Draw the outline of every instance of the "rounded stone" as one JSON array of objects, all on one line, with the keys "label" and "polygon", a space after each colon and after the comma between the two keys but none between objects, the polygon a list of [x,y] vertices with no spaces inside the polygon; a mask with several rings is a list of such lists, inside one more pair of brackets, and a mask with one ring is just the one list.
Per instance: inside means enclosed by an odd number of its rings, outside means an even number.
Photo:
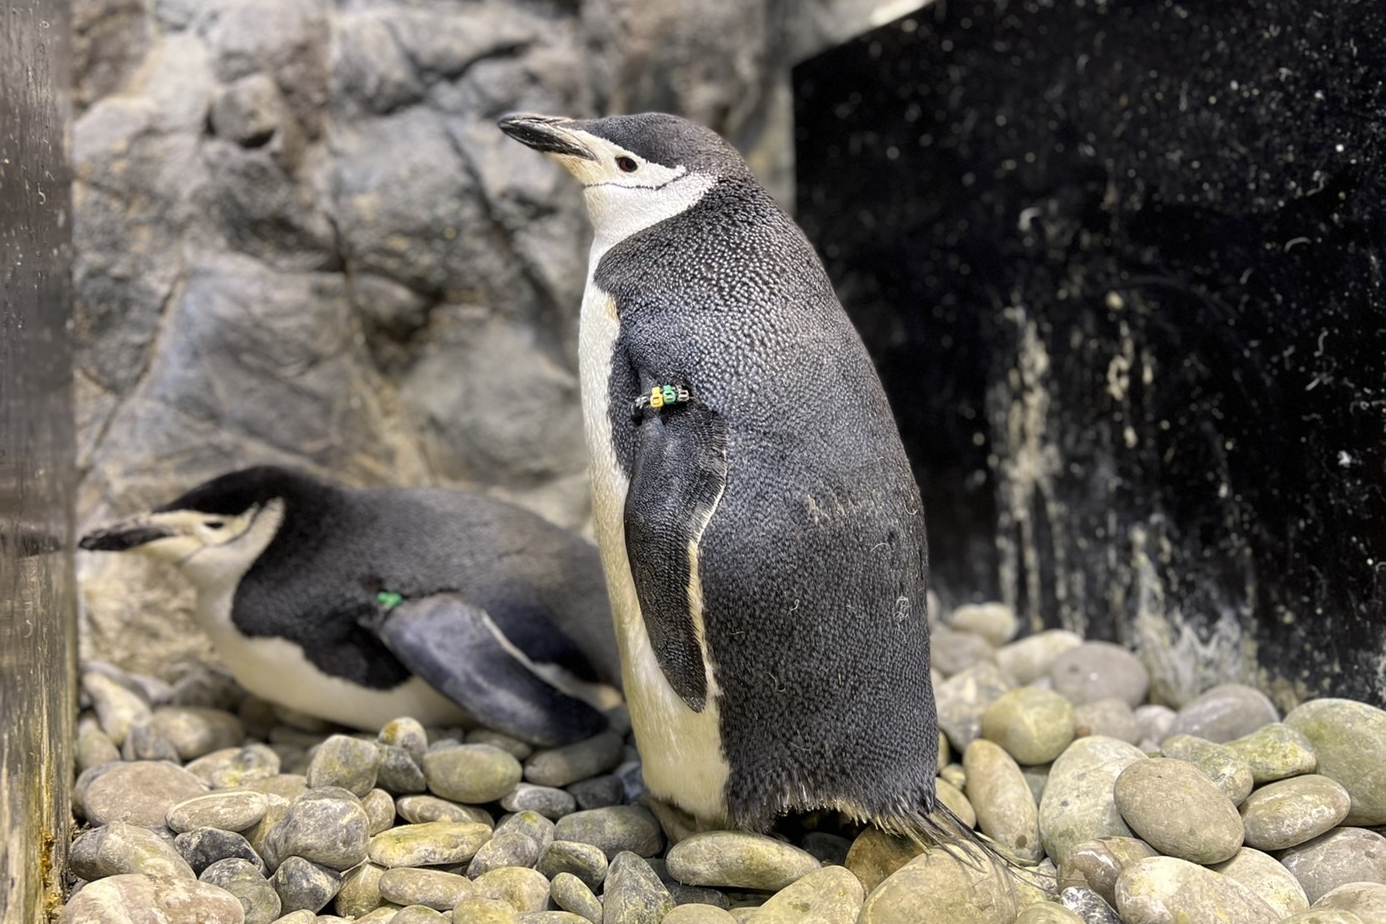
[{"label": "rounded stone", "polygon": [[1320,910],[1336,910],[1352,913],[1368,924],[1386,921],[1386,883],[1375,881],[1369,882],[1364,881],[1344,884],[1333,889],[1315,902],[1314,908]]},{"label": "rounded stone", "polygon": [[666,857],[667,868],[672,877],[682,883],[693,885],[778,891],[822,866],[811,854],[786,842],[753,833],[732,831],[709,831],[694,834],[671,847]]},{"label": "rounded stone", "polygon": [[[468,732],[465,737],[465,744],[486,744],[507,752],[522,762],[536,749],[527,742],[494,730],[485,728],[477,728]],[[430,746],[430,750],[437,750],[436,744]]]},{"label": "rounded stone", "polygon": [[366,813],[369,823],[369,834],[373,836],[393,826],[396,816],[396,807],[394,799],[388,792],[378,788],[370,791],[360,800],[363,809]]},{"label": "rounded stone", "polygon": [[420,722],[410,717],[401,717],[390,721],[380,729],[377,740],[384,745],[402,748],[417,764],[421,764],[428,747],[428,739],[426,730]]},{"label": "rounded stone", "polygon": [[120,751],[109,736],[96,725],[80,728],[75,747],[76,768],[78,773],[88,769],[121,760]]},{"label": "rounded stone", "polygon": [[1098,736],[1075,740],[1051,766],[1039,806],[1039,823],[1046,854],[1057,863],[1061,863],[1068,852],[1079,844],[1105,835],[1134,836],[1116,806],[1113,789],[1116,779],[1130,765],[1147,759],[1143,753],[1126,742]]},{"label": "rounded stone", "polygon": [[563,789],[521,782],[511,792],[501,799],[501,807],[508,811],[533,811],[548,818],[556,820],[577,810],[577,802],[573,795]]},{"label": "rounded stone", "polygon": [[1247,762],[1256,785],[1314,772],[1317,765],[1317,759],[1310,741],[1297,730],[1283,723],[1278,722],[1263,726],[1250,734],[1226,743],[1226,747],[1233,753]]},{"label": "rounded stone", "polygon": [[1087,924],[1123,924],[1115,909],[1104,900],[1101,896],[1089,889],[1078,887],[1070,887],[1062,890],[1060,894],[1060,903],[1066,908],[1076,913]]},{"label": "rounded stone", "polygon": [[1115,698],[1106,698],[1078,705],[1075,709],[1075,737],[1099,735],[1115,738],[1135,745],[1141,741],[1141,728],[1131,707],[1123,700]]},{"label": "rounded stone", "polygon": [[603,924],[659,924],[667,913],[675,907],[675,902],[669,891],[645,859],[629,851],[622,851],[612,858],[604,888],[603,909]]},{"label": "rounded stone", "polygon": [[1353,804],[1345,822],[1350,825],[1386,825],[1386,710],[1351,700],[1330,698],[1310,701],[1301,705],[1285,717],[1285,724],[1303,734],[1310,742],[1317,757],[1317,772],[1337,781],[1348,791]]},{"label": "rounded stone", "polygon": [[1006,851],[1024,862],[1036,862],[1043,858],[1043,848],[1039,834],[1037,804],[1023,774],[1013,758],[1000,746],[987,739],[977,739],[969,744],[963,756],[968,798],[975,812],[979,829]]},{"label": "rounded stone", "polygon": [[240,901],[225,889],[193,879],[131,874],[120,874],[88,883],[64,906],[58,918],[59,924],[87,924],[110,921],[157,921],[161,924],[244,924],[244,910]]},{"label": "rounded stone", "polygon": [[1307,909],[1309,903],[1302,887],[1290,872],[1276,859],[1254,848],[1243,847],[1233,858],[1210,868],[1216,872],[1241,883],[1258,896],[1282,917]]},{"label": "rounded stone", "polygon": [[850,871],[840,866],[829,866],[810,872],[770,897],[760,908],[755,917],[756,924],[851,924],[857,920],[864,902],[865,894],[862,884]]},{"label": "rounded stone", "polygon": [[174,840],[174,846],[199,877],[205,869],[217,862],[229,859],[240,859],[249,863],[262,873],[266,871],[266,865],[244,836],[238,833],[209,827],[202,827],[178,835]]},{"label": "rounded stone", "polygon": [[489,827],[493,826],[493,819],[490,813],[478,807],[462,805],[429,795],[410,795],[400,797],[396,802],[396,812],[409,823],[422,823],[438,821],[465,822],[483,824]]},{"label": "rounded stone", "polygon": [[1185,761],[1195,766],[1206,776],[1235,804],[1240,805],[1250,793],[1254,785],[1253,778],[1249,765],[1225,746],[1193,735],[1179,734],[1164,739],[1161,744],[1161,754],[1166,757]]},{"label": "rounded stone", "polygon": [[358,799],[350,791],[332,787],[308,790],[290,803],[285,814],[266,836],[261,847],[261,853],[272,868],[278,866],[286,857],[295,856],[339,871],[348,869],[365,859],[370,841],[370,822]]},{"label": "rounded stone", "polygon": [[400,867],[387,870],[379,877],[378,886],[381,895],[385,900],[401,905],[422,905],[440,911],[450,911],[473,891],[472,883],[464,876],[441,870]]},{"label": "rounded stone", "polygon": [[309,788],[334,787],[345,789],[359,798],[375,787],[380,758],[380,750],[374,742],[339,734],[327,737],[316,749],[310,761],[306,775]]},{"label": "rounded stone", "polygon": [[1376,832],[1356,827],[1340,827],[1304,844],[1285,850],[1279,857],[1280,861],[1300,882],[1311,905],[1329,891],[1347,883],[1363,881],[1386,882],[1386,838]]},{"label": "rounded stone", "polygon": [[285,913],[302,909],[318,912],[337,895],[342,883],[342,875],[336,871],[298,856],[290,856],[283,861],[269,880],[280,897],[282,909]]},{"label": "rounded stone", "polygon": [[220,791],[194,797],[171,806],[166,814],[165,824],[179,834],[201,827],[209,827],[236,832],[245,830],[258,822],[266,813],[268,806],[266,796],[262,793],[246,790]]},{"label": "rounded stone", "polygon": [[594,893],[600,889],[608,870],[608,861],[604,852],[594,845],[579,842],[555,839],[543,852],[535,868],[553,881],[559,874],[566,873],[577,877]]},{"label": "rounded stone", "polygon": [[85,788],[81,802],[87,820],[95,827],[119,820],[142,826],[159,826],[164,825],[168,810],[174,805],[207,792],[207,786],[195,776],[174,764],[162,762],[139,761],[132,763],[115,763],[88,772],[98,773]]},{"label": "rounded stone", "polygon": [[504,867],[489,871],[473,879],[471,895],[503,901],[511,905],[519,913],[542,911],[546,906],[552,886],[547,878],[534,869],[522,867]]},{"label": "rounded stone", "polygon": [[356,918],[369,913],[382,906],[384,900],[381,893],[379,884],[386,871],[383,867],[368,861],[358,865],[344,875],[341,887],[335,899],[335,909],[338,914],[350,918]]},{"label": "rounded stone", "polygon": [[1279,850],[1305,843],[1339,825],[1347,816],[1351,803],[1347,790],[1334,780],[1318,774],[1308,774],[1272,782],[1256,790],[1242,803],[1240,810],[1245,828],[1247,845],[1262,850]]},{"label": "rounded stone", "polygon": [[398,826],[370,838],[368,854],[373,863],[389,868],[403,867],[455,865],[468,862],[482,845],[492,837],[492,830],[485,825],[468,822],[438,821]]},{"label": "rounded stone", "polygon": [[422,793],[427,790],[427,781],[422,769],[409,752],[398,746],[378,744],[379,759],[375,785],[391,793],[401,795],[405,794]]},{"label": "rounded stone", "polygon": [[430,791],[445,799],[467,804],[482,804],[497,801],[511,791],[522,778],[522,766],[514,756],[490,745],[462,745],[455,747],[429,752],[425,755],[423,769]]},{"label": "rounded stone", "polygon": [[977,815],[970,801],[961,790],[946,778],[941,776],[935,780],[935,792],[937,800],[957,817],[966,828],[975,828],[977,824]]},{"label": "rounded stone", "polygon": [[947,620],[947,624],[958,630],[974,634],[983,638],[994,648],[1004,645],[1014,638],[1021,625],[1013,607],[999,602],[988,602],[979,604],[964,604],[954,609]]},{"label": "rounded stone", "polygon": [[[943,849],[931,849],[912,860],[886,879],[866,896],[858,922],[862,924],[1011,924],[1017,915],[1016,897],[1008,875],[999,864],[984,863],[975,865],[960,862],[954,855]],[[927,906],[927,917],[921,914]]]},{"label": "rounded stone", "polygon": [[1250,889],[1233,879],[1223,876],[1204,867],[1178,858],[1161,856],[1138,861],[1121,872],[1116,885],[1117,910],[1125,924],[1177,924],[1220,921],[1230,924],[1274,924],[1278,919],[1276,912]]},{"label": "rounded stone", "polygon": [[984,637],[943,624],[934,626],[930,631],[930,666],[945,677],[952,677],[971,667],[984,663],[995,663],[995,647]]},{"label": "rounded stone", "polygon": [[1122,646],[1103,641],[1086,641],[1081,644],[1060,654],[1053,663],[1049,672],[1055,691],[1075,705],[1092,702],[1109,697],[1118,698],[1133,708],[1144,702],[1149,691],[1149,673],[1137,657]]},{"label": "rounded stone", "polygon": [[389,924],[442,924],[451,918],[436,910],[423,905],[411,905],[400,908],[389,919]]},{"label": "rounded stone", "polygon": [[150,829],[122,822],[113,822],[107,825],[87,830],[78,835],[70,846],[69,865],[72,872],[81,879],[92,880],[122,874],[141,874],[188,879],[197,878],[192,868],[175,847]]},{"label": "rounded stone", "polygon": [[1126,867],[1137,861],[1159,855],[1151,846],[1136,838],[1104,836],[1078,845],[1070,851],[1057,868],[1056,885],[1060,890],[1072,887],[1086,888],[1097,894],[1109,905],[1115,905],[1115,883]]},{"label": "rounded stone", "polygon": [[644,807],[629,805],[618,805],[576,812],[557,821],[554,833],[555,840],[575,841],[592,845],[601,849],[609,861],[617,854],[623,851],[633,852],[643,857],[655,856],[663,845],[662,831],[654,816]]},{"label": "rounded stone", "polygon": [[997,663],[1017,685],[1028,685],[1048,676],[1056,659],[1065,652],[1082,644],[1084,639],[1072,631],[1061,629],[1052,629],[1039,632],[1000,647],[996,652]]},{"label": "rounded stone", "polygon": [[461,902],[454,908],[453,917],[454,924],[523,924],[518,912],[508,902],[490,898],[469,897]]},{"label": "rounded stone", "polygon": [[214,789],[223,789],[244,786],[254,781],[272,778],[280,774],[281,762],[278,754],[266,744],[254,743],[239,747],[231,747],[212,752],[187,764],[185,769]]},{"label": "rounded stone", "polygon": [[532,867],[536,863],[541,852],[541,846],[536,840],[528,835],[516,831],[502,832],[497,831],[487,842],[480,847],[469,863],[467,870],[467,875],[474,878],[492,870],[512,866]]},{"label": "rounded stone", "polygon": [[1336,909],[1311,909],[1296,913],[1281,920],[1278,924],[1369,924],[1353,913]]},{"label": "rounded stone", "polygon": [[1221,862],[1231,858],[1243,844],[1244,833],[1242,819],[1232,801],[1192,764],[1169,758],[1153,758],[1132,763],[1122,771],[1115,782],[1113,794],[1118,810],[1133,832],[1160,853],[1204,865]]},{"label": "rounded stone", "polygon": [[240,901],[245,913],[245,924],[268,924],[280,916],[282,903],[277,891],[254,864],[240,858],[228,858],[209,865],[200,876],[200,880],[224,889],[233,895]]},{"label": "rounded stone", "polygon": [[161,706],[154,709],[151,721],[153,731],[173,744],[180,759],[186,761],[202,757],[218,750],[241,745],[246,737],[244,726],[235,715],[220,709],[197,706]]},{"label": "rounded stone", "polygon": [[528,782],[542,786],[561,787],[614,769],[622,760],[624,749],[624,739],[610,729],[591,737],[566,746],[536,751],[524,763],[524,777]]},{"label": "rounded stone", "polygon": [[148,760],[181,763],[181,759],[174,744],[154,729],[152,719],[145,718],[134,722],[130,725],[121,748],[121,756],[125,761]]},{"label": "rounded stone", "polygon": [[1148,741],[1155,747],[1168,736],[1177,714],[1172,708],[1162,704],[1144,704],[1134,709],[1133,713],[1140,729],[1142,748]]},{"label": "rounded stone", "polygon": [[1075,710],[1068,700],[1054,691],[1036,687],[1021,687],[1002,694],[982,712],[980,729],[982,737],[999,745],[1020,764],[1031,765],[1043,764],[1055,760],[1074,739],[1076,724]]},{"label": "rounded stone", "polygon": [[576,800],[578,810],[585,810],[621,804],[624,797],[624,788],[619,778],[610,774],[604,774],[571,784],[566,789]]},{"label": "rounded stone", "polygon": [[1179,709],[1169,734],[1190,734],[1218,743],[1225,743],[1249,734],[1261,727],[1279,721],[1279,714],[1274,705],[1264,693],[1245,684],[1232,683],[1215,686]]},{"label": "rounded stone", "polygon": [[663,917],[661,924],[737,924],[737,919],[728,911],[715,905],[700,903],[687,903],[678,905]]},{"label": "rounded stone", "polygon": [[868,826],[854,840],[848,852],[845,865],[862,883],[868,893],[888,877],[920,854],[923,848],[911,839],[887,833],[873,826]]},{"label": "rounded stone", "polygon": [[1059,904],[1052,902],[1038,902],[1023,908],[1013,924],[1086,924],[1076,912],[1070,910]]},{"label": "rounded stone", "polygon": [[565,872],[560,872],[551,880],[551,898],[558,908],[581,916],[586,920],[600,924],[603,912],[602,905],[591,888],[575,875]]}]

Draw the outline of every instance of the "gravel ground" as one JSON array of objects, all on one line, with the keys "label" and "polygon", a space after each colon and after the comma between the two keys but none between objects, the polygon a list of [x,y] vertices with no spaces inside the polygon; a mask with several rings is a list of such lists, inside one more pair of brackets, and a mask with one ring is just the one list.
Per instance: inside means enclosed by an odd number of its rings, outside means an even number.
[{"label": "gravel ground", "polygon": [[1177,711],[1147,702],[1149,681],[1140,661],[1123,648],[1056,629],[1014,641],[1018,621],[1006,607],[992,604],[959,608],[933,630],[935,684],[942,732],[939,797],[1011,861],[972,863],[832,819],[811,820],[776,838],[729,831],[691,832],[686,819],[645,797],[625,709],[612,710],[612,729],[572,746],[541,751],[489,730],[435,729],[403,716],[373,736],[349,732],[274,708],[207,667],[192,667],[172,683],[89,662],[82,668],[75,809],[80,822],[69,860],[76,887],[59,920],[73,924],[279,924],[475,922],[501,924],[1169,924],[1386,924],[1386,711],[1345,699],[1312,700],[1282,716],[1264,694],[1239,684],[1218,685]]}]

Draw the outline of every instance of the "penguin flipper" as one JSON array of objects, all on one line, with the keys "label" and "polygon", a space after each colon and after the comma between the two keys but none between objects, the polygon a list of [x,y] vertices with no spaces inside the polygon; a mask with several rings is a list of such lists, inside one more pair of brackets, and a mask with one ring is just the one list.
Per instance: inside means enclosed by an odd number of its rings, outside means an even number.
[{"label": "penguin flipper", "polygon": [[384,643],[407,667],[486,726],[540,746],[564,745],[595,735],[606,727],[606,717],[590,704],[559,689],[541,674],[541,668],[510,642],[487,612],[454,593],[442,593],[401,601],[372,621],[371,626]]},{"label": "penguin flipper", "polygon": [[696,401],[666,407],[661,413],[647,415],[637,428],[634,460],[624,512],[626,550],[646,630],[657,659],[671,687],[695,713],[706,705],[707,683],[702,644],[702,597],[698,566],[698,543],[722,496],[727,477],[727,428],[722,416]]}]

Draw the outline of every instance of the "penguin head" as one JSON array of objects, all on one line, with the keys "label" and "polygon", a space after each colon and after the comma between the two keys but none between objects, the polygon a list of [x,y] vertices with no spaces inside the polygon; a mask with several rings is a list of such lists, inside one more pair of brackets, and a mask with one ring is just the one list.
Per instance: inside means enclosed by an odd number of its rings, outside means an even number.
[{"label": "penguin head", "polygon": [[583,184],[597,237],[616,239],[681,212],[697,202],[719,179],[751,179],[751,172],[737,151],[713,131],[690,121],[662,112],[584,120],[529,114],[516,114],[503,118],[498,125],[508,136],[553,158]]},{"label": "penguin head", "polygon": [[82,549],[97,551],[133,551],[177,565],[199,588],[236,583],[250,568],[278,534],[286,513],[286,501],[300,476],[283,468],[259,467],[228,473],[205,483],[153,511],[140,514],[83,536],[79,544]]}]

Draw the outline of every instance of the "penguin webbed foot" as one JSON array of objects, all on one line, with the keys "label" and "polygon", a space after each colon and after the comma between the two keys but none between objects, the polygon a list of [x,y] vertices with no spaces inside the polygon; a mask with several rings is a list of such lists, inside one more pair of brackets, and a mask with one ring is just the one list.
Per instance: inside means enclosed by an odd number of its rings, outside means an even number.
[{"label": "penguin webbed foot", "polygon": [[534,670],[535,666],[509,641],[485,610],[471,604],[456,593],[441,593],[410,599],[386,590],[376,595],[380,610],[367,624],[411,671],[466,710],[475,720],[491,728],[541,746],[558,746],[591,737],[607,727],[607,718],[590,704],[559,689]]}]

